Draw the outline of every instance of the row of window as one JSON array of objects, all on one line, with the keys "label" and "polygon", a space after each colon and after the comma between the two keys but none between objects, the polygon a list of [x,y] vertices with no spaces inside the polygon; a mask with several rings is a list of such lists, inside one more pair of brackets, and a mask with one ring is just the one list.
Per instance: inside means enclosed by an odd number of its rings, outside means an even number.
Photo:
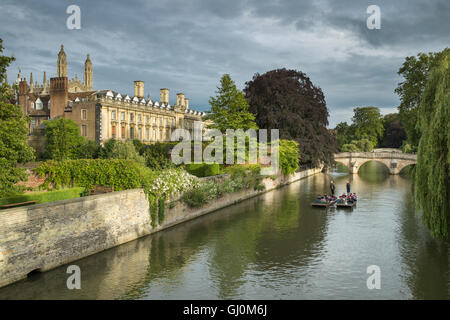
[{"label": "row of window", "polygon": [[[159,120],[159,125],[161,128],[164,124],[167,127],[169,127],[169,121],[174,128],[176,125],[175,118],[170,119],[166,117],[165,118],[152,116],[151,119],[151,124],[156,125],[157,117]],[[81,120],[87,120],[87,110],[82,108],[81,113]],[[193,122],[191,121],[184,120],[184,127],[187,128],[193,128]],[[149,115],[145,115],[145,123],[149,124],[150,122],[150,117]],[[112,120],[116,120],[116,111],[112,111],[111,116]],[[121,121],[125,121],[125,112],[121,112]],[[134,121],[134,113],[130,113],[130,121]],[[142,122],[142,114],[138,114],[138,122]]]},{"label": "row of window", "polygon": [[[172,126],[176,126],[175,118],[170,119],[166,117],[165,118],[161,117],[152,116],[151,119],[151,123],[156,126],[157,118],[159,119],[159,126],[169,126],[169,121]],[[126,116],[125,112],[121,112],[120,115],[120,120],[122,121],[126,121]],[[117,116],[116,111],[112,111],[111,114],[111,119],[113,120],[117,120]],[[132,122],[136,121],[135,120],[135,115],[134,113],[130,113],[129,116],[129,120]],[[150,116],[146,114],[145,119],[145,123],[150,123]],[[142,122],[142,114],[138,114],[137,117],[138,122]]]},{"label": "row of window", "polygon": [[[144,140],[144,139],[148,141],[152,140],[153,141],[160,140],[158,141],[165,140],[170,140],[170,135],[169,131],[158,130],[154,129],[150,130],[149,128],[138,128],[130,127],[130,132],[129,130],[130,135],[129,139],[135,139]],[[124,127],[120,127],[120,136],[122,139],[126,139],[126,128]],[[117,131],[116,126],[112,126],[112,138],[117,138]],[[150,137],[150,131],[151,133],[151,140]],[[142,135],[145,134],[145,137]]]}]

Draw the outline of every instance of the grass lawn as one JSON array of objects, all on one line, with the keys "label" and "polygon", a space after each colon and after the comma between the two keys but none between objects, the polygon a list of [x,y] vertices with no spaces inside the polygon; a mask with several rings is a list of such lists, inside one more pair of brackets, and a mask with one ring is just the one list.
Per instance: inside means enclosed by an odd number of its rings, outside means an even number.
[{"label": "grass lawn", "polygon": [[35,201],[38,203],[43,203],[56,201],[61,200],[71,199],[80,197],[80,193],[82,193],[84,189],[83,187],[74,187],[74,188],[58,190],[45,192],[27,193],[27,194],[18,195],[6,198],[0,198],[0,205],[4,205],[29,201]]}]

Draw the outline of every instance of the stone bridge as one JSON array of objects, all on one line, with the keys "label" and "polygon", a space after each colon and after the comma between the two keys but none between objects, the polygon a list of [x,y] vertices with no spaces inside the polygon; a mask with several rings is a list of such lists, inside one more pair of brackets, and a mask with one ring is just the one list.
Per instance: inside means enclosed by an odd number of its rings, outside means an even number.
[{"label": "stone bridge", "polygon": [[406,166],[416,164],[417,160],[417,154],[410,154],[399,152],[342,152],[334,155],[334,160],[339,163],[344,164],[349,170],[350,174],[357,174],[360,167],[365,163],[369,161],[377,161],[382,163],[386,165],[389,170],[390,174],[399,174],[402,169]]}]

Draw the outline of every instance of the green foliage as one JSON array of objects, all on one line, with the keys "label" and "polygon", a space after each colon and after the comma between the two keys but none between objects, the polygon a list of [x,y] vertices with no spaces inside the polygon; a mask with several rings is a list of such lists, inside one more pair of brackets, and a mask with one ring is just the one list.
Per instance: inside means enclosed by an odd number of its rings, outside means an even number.
[{"label": "green foliage", "polygon": [[402,152],[407,153],[416,153],[417,151],[417,147],[414,147],[410,144],[405,141],[402,145],[401,148]]},{"label": "green foliage", "polygon": [[181,199],[191,207],[200,207],[215,199],[219,198],[225,194],[239,191],[245,189],[251,189],[259,191],[264,190],[264,186],[261,182],[263,177],[260,174],[261,166],[257,164],[245,166],[241,165],[235,165],[224,168],[225,173],[231,174],[231,177],[222,181],[217,181],[213,179],[205,181],[184,193]]},{"label": "green foliage", "polygon": [[357,147],[357,151],[362,152],[369,152],[373,150],[374,146],[374,142],[367,139],[363,139],[359,140],[354,140],[350,143]]},{"label": "green foliage", "polygon": [[0,37],[0,103],[5,103],[10,102],[13,97],[12,92],[10,86],[6,83],[7,71],[7,67],[16,59],[13,57],[4,56],[1,54],[3,51],[3,41]]},{"label": "green foliage", "polygon": [[146,176],[146,168],[139,167],[133,160],[111,159],[107,160],[99,159],[85,159],[81,160],[69,160],[58,162],[51,160],[45,162],[33,171],[42,177],[47,177],[43,187],[49,189],[52,187],[56,189],[67,186],[78,186],[88,188],[92,188],[96,185],[105,186],[113,186],[115,191],[137,188],[141,187],[143,180]]},{"label": "green foliage", "polygon": [[[365,152],[372,151],[374,147],[378,144],[378,141],[383,139],[385,132],[384,119],[381,115],[379,109],[375,107],[359,107],[354,109],[354,115],[352,119],[352,124],[350,125],[344,122],[339,123],[334,130],[336,135],[336,138],[339,144],[339,152]],[[397,139],[397,132],[393,129],[389,136],[390,140]],[[391,120],[391,115],[386,118]]]},{"label": "green foliage", "polygon": [[4,158],[0,158],[0,197],[11,196],[24,190],[16,185],[17,182],[22,181],[26,179],[26,174],[23,168],[16,167],[16,162],[8,160]]},{"label": "green foliage", "polygon": [[211,183],[206,183],[198,187],[188,191],[183,194],[182,199],[188,206],[193,207],[200,207],[207,204],[212,198],[210,197],[211,193],[210,192],[211,188],[214,184],[215,187],[215,182],[209,182]]},{"label": "green foliage", "polygon": [[258,128],[255,122],[255,116],[248,111],[249,107],[248,103],[242,91],[238,90],[234,82],[231,78],[229,74],[226,74],[221,77],[220,85],[217,89],[216,93],[217,93],[216,97],[210,97],[209,102],[211,106],[211,110],[207,112],[206,120],[212,120],[213,124],[209,127],[217,129],[223,133],[225,133],[227,129],[241,129],[245,130],[250,129],[256,129]]},{"label": "green foliage", "polygon": [[85,143],[85,139],[80,134],[78,125],[73,120],[62,118],[44,121],[45,129],[45,135],[46,147],[45,158],[59,161],[71,159],[77,159],[79,156],[79,148]]},{"label": "green foliage", "polygon": [[421,131],[417,125],[419,107],[424,90],[431,70],[443,56],[447,55],[450,50],[447,48],[440,52],[424,54],[425,53],[420,53],[416,56],[406,57],[404,63],[398,71],[398,74],[404,78],[403,82],[399,83],[395,91],[399,95],[401,102],[398,108],[399,110],[400,118],[406,132],[408,142],[413,148],[417,146],[419,142]]},{"label": "green foliage", "polygon": [[401,147],[403,143],[406,139],[406,133],[400,119],[400,115],[397,113],[391,113],[393,114],[388,114],[383,117],[383,123],[384,129],[382,138],[380,140],[380,144],[382,147],[393,148],[397,148]]},{"label": "green foliage", "polygon": [[170,152],[175,143],[162,143],[158,142],[150,145],[146,145],[140,148],[140,153],[145,159],[146,166],[152,169],[156,170],[160,170],[170,168],[174,166],[171,160],[170,156]]},{"label": "green foliage", "polygon": [[342,147],[347,144],[350,144],[353,139],[354,139],[355,133],[355,126],[353,125],[349,125],[345,122],[342,122],[336,125],[335,132],[337,141],[340,148],[340,151],[344,152],[344,150],[342,150]]},{"label": "green foliage", "polygon": [[79,146],[78,151],[77,159],[93,159],[98,158],[100,149],[100,146],[96,141],[84,139],[86,140]]},{"label": "green foliage", "polygon": [[164,221],[165,215],[165,198],[161,198],[159,199],[158,200],[158,222],[160,225]]},{"label": "green foliage", "polygon": [[422,209],[424,222],[434,236],[441,237],[448,237],[450,225],[450,110],[450,71],[449,67],[450,57],[450,51],[440,58],[439,63],[431,71],[423,93],[418,111],[418,129],[421,135],[418,149],[417,162],[414,179],[416,184],[414,189],[417,206]]},{"label": "green foliage", "polygon": [[384,127],[382,117],[378,108],[370,106],[368,107],[358,107],[354,109],[354,115],[352,119],[353,123],[355,127],[355,137],[357,140],[366,139],[370,140],[373,144],[373,146],[376,146],[380,137],[382,136]]},{"label": "green foliage", "polygon": [[28,118],[24,117],[19,107],[10,103],[11,99],[13,98],[11,94],[12,90],[6,82],[6,69],[15,58],[1,55],[3,51],[2,39],[0,39],[0,138],[0,196],[4,196],[9,194],[13,194],[20,191],[20,188],[15,185],[26,178],[25,169],[15,167],[17,163],[22,163],[34,160],[34,150],[27,145],[28,122]]},{"label": "green foliage", "polygon": [[279,140],[279,165],[284,175],[287,175],[295,173],[299,166],[299,159],[298,142],[291,140]]},{"label": "green foliage", "polygon": [[118,141],[114,145],[112,149],[111,158],[112,159],[127,159],[135,161],[137,164],[141,165],[145,165],[145,161],[144,157],[140,156],[136,149],[135,148],[135,144],[131,141],[122,142]]},{"label": "green foliage", "polygon": [[105,142],[104,143],[102,148],[100,148],[99,152],[98,157],[104,159],[109,159],[113,158],[113,150],[118,142],[116,139],[112,138],[113,139],[110,139]]},{"label": "green foliage", "polygon": [[220,172],[220,168],[219,164],[215,163],[209,164],[205,163],[195,164],[197,163],[192,163],[188,165],[187,166],[187,170],[189,173],[198,177],[204,177],[218,175]]},{"label": "green foliage", "polygon": [[48,192],[41,192],[29,193],[0,199],[0,205],[10,204],[23,202],[30,201],[35,201],[38,203],[44,203],[62,200],[71,199],[77,198],[81,196],[81,195],[85,189],[82,187],[75,187],[75,188],[56,190]]},{"label": "green foliage", "polygon": [[356,145],[351,143],[349,144],[344,144],[344,145],[340,147],[340,151],[343,152],[356,152],[360,151]]}]

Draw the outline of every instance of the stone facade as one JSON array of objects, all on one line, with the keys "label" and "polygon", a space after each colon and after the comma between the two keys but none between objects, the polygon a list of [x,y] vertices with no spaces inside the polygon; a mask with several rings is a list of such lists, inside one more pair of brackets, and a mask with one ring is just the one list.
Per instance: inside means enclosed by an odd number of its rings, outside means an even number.
[{"label": "stone facade", "polygon": [[148,201],[142,189],[130,190],[30,206],[5,210],[0,213],[0,287],[14,282],[24,278],[32,271],[45,271],[70,262],[158,231],[233,204],[317,173],[322,169],[310,169],[288,177],[280,176],[276,179],[266,178],[262,182],[266,187],[264,191],[244,190],[233,194],[229,194],[199,209],[188,208],[179,198],[171,200],[172,204],[167,206],[163,223],[152,228]]},{"label": "stone facade", "polygon": [[[203,124],[204,113],[189,108],[189,100],[181,93],[177,94],[177,103],[170,106],[169,89],[165,88],[160,90],[160,101],[152,101],[149,96],[144,97],[144,81],[134,81],[134,96],[123,95],[112,90],[103,90],[97,91],[93,89],[93,66],[88,53],[85,63],[83,81],[82,83],[77,76],[69,80],[67,74],[67,56],[62,45],[57,60],[57,76],[47,81],[45,71],[42,85],[33,82],[33,74],[30,75],[30,84],[19,72],[16,82],[18,89],[16,93],[16,103],[21,106],[22,112],[31,118],[29,129],[29,135],[42,136],[43,121],[60,117],[68,118],[76,122],[80,127],[80,133],[88,139],[95,140],[101,144],[112,137],[121,140],[138,139],[146,143],[170,141],[173,130],[177,128],[185,128],[193,131],[194,121],[199,121]],[[39,138],[28,139],[34,141]]]}]

